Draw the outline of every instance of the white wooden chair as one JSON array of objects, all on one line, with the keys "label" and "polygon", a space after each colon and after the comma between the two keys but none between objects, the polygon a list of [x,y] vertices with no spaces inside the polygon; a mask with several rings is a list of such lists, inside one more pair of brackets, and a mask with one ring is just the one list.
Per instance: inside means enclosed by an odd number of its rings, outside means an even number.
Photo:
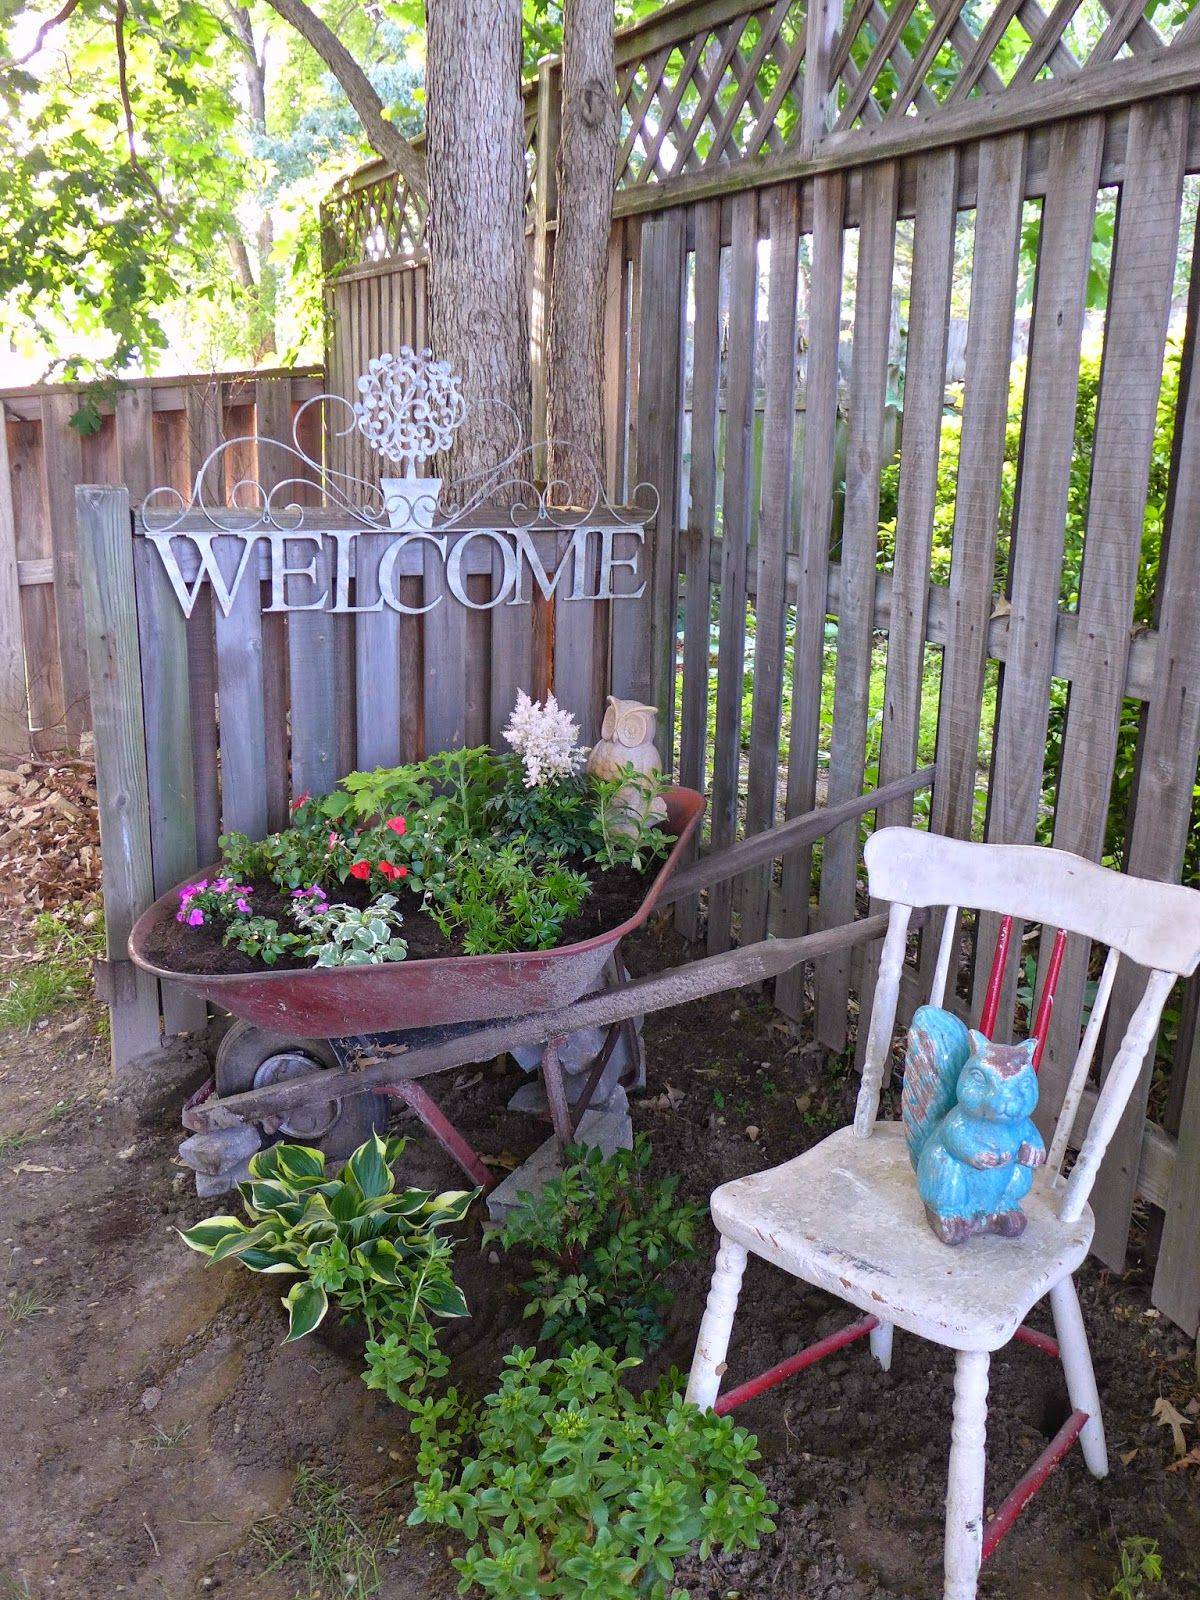
[{"label": "white wooden chair", "polygon": [[[1165,1000],[1177,977],[1192,973],[1200,960],[1200,892],[1128,877],[1067,853],[1037,847],[975,844],[904,827],[875,832],[865,847],[871,895],[891,903],[854,1122],[785,1164],[721,1186],[710,1201],[720,1246],[686,1393],[696,1405],[725,1412],[857,1337],[867,1336],[880,1366],[889,1366],[893,1326],[935,1341],[957,1351],[945,1534],[945,1600],[974,1600],[980,1565],[1076,1437],[1093,1475],[1107,1473],[1107,1452],[1092,1364],[1072,1275],[1088,1252],[1094,1228],[1087,1197],[1155,1036]],[[1090,937],[1109,949],[1048,1155],[1023,1206],[1029,1224],[1019,1239],[979,1236],[956,1248],[940,1243],[926,1223],[900,1122],[877,1122],[880,1088],[890,1052],[909,922],[917,907],[948,907],[929,1002],[943,1003],[960,906],[990,911]],[[986,1403],[990,1354],[1016,1337],[1062,1359],[1073,1414],[1049,1448],[984,1527]],[[868,1316],[718,1399],[739,1292],[748,1252],[847,1301]],[[1150,971],[1147,984],[1107,1075],[1076,1161],[1065,1179],[1061,1169],[1121,956]],[[1022,1327],[1030,1308],[1049,1294],[1058,1341]]]}]

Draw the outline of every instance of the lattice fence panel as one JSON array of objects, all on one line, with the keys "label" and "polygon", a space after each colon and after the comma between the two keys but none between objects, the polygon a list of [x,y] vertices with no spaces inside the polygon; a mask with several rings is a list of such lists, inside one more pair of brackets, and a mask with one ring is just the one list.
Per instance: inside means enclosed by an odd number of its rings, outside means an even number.
[{"label": "lattice fence panel", "polygon": [[939,106],[1004,94],[1040,81],[1067,81],[1083,71],[1185,42],[1194,32],[1183,8],[1170,3],[1146,6],[1145,0],[1059,0],[1047,7],[1034,0],[848,0],[832,59],[838,131],[881,124],[935,111]]},{"label": "lattice fence panel", "polygon": [[757,156],[783,154],[799,141],[806,7],[795,0],[776,0],[775,4],[733,13],[688,40],[652,44],[644,53],[628,56],[618,68],[617,97],[621,120],[621,141],[617,164],[618,188],[631,188]]}]

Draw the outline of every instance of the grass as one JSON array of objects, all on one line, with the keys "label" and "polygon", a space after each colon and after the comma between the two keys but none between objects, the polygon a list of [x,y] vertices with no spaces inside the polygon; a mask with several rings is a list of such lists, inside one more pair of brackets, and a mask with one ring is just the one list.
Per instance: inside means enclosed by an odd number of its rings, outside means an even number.
[{"label": "grass", "polygon": [[378,1592],[381,1580],[377,1562],[387,1547],[391,1525],[383,1518],[367,1526],[353,1515],[349,1490],[339,1485],[329,1472],[305,1466],[298,1470],[287,1510],[258,1522],[250,1529],[250,1537],[268,1559],[267,1573],[292,1565],[305,1567],[310,1596],[337,1596],[344,1600],[363,1600]]},{"label": "grass", "polygon": [[50,1308],[49,1304],[41,1301],[31,1290],[19,1293],[12,1291],[9,1296],[6,1309],[9,1320],[16,1325],[49,1312]]},{"label": "grass", "polygon": [[181,1422],[168,1429],[152,1423],[150,1438],[146,1441],[151,1448],[157,1451],[172,1449],[180,1445],[190,1432],[192,1427],[192,1422]]},{"label": "grass", "polygon": [[93,927],[84,919],[91,913],[74,906],[56,914],[40,913],[33,924],[36,947],[36,957],[13,972],[0,996],[0,1029],[14,1028],[29,1033],[35,1025],[64,1006],[83,997],[90,988],[92,959],[101,952],[103,936],[98,916]]}]

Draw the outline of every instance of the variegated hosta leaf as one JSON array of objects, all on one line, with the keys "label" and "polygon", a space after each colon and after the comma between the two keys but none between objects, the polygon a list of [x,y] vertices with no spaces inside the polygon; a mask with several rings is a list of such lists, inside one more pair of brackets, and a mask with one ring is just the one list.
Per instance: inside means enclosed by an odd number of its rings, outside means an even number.
[{"label": "variegated hosta leaf", "polygon": [[372,1238],[354,1250],[354,1257],[366,1267],[377,1281],[393,1284],[400,1282],[398,1273],[403,1264],[403,1256],[389,1240]]},{"label": "variegated hosta leaf", "polygon": [[303,1216],[306,1208],[306,1195],[297,1196],[296,1191],[285,1184],[268,1180],[239,1183],[238,1189],[248,1212],[260,1218],[268,1213],[278,1214],[289,1225],[299,1222]]},{"label": "variegated hosta leaf", "polygon": [[215,1263],[228,1258],[240,1256],[241,1252],[252,1247],[269,1249],[284,1239],[284,1225],[275,1218],[268,1218],[238,1236],[230,1235],[213,1249],[210,1260]]},{"label": "variegated hosta leaf", "polygon": [[325,1290],[306,1280],[295,1285],[281,1301],[288,1312],[289,1320],[288,1332],[283,1342],[295,1342],[315,1329],[323,1319],[328,1309],[328,1302]]},{"label": "variegated hosta leaf", "polygon": [[448,1277],[444,1279],[434,1277],[422,1287],[421,1299],[424,1306],[439,1316],[445,1318],[460,1318],[469,1315],[467,1303],[461,1289]]},{"label": "variegated hosta leaf", "polygon": [[376,1133],[349,1157],[342,1172],[343,1181],[355,1186],[363,1199],[370,1200],[388,1194],[394,1189],[395,1181],[387,1160],[387,1147],[385,1141]]},{"label": "variegated hosta leaf", "polygon": [[477,1188],[469,1191],[448,1191],[431,1198],[422,1215],[422,1221],[433,1227],[441,1226],[461,1221],[481,1191]]},{"label": "variegated hosta leaf", "polygon": [[187,1230],[176,1230],[187,1246],[200,1253],[210,1257],[216,1247],[231,1235],[244,1235],[248,1230],[245,1224],[235,1217],[224,1215],[218,1215],[204,1220]]},{"label": "variegated hosta leaf", "polygon": [[298,1187],[307,1187],[314,1181],[323,1181],[325,1174],[325,1156],[319,1149],[297,1145],[277,1144],[257,1152],[250,1158],[249,1167],[252,1178],[290,1183]]},{"label": "variegated hosta leaf", "polygon": [[266,1274],[291,1274],[300,1273],[303,1269],[296,1254],[285,1246],[273,1252],[252,1247],[237,1255],[236,1259],[243,1265],[253,1271]]}]

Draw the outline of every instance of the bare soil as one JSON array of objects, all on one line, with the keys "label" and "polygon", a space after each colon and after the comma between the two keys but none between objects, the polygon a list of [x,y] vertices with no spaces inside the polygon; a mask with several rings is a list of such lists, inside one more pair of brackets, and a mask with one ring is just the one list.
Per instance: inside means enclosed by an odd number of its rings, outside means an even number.
[{"label": "bare soil", "polygon": [[[208,1268],[172,1232],[219,1208],[196,1200],[189,1177],[172,1165],[182,1098],[206,1067],[198,1052],[181,1051],[113,1091],[94,1009],[78,1007],[24,1035],[6,1034],[0,1059],[0,1240],[8,1300],[1,1318],[0,1597],[175,1600],[209,1593],[245,1600],[331,1600],[346,1587],[310,1576],[302,1559],[276,1564],[299,1467],[319,1467],[347,1490],[356,1520],[380,1544],[378,1593],[387,1600],[449,1600],[457,1588],[446,1537],[409,1529],[411,1448],[399,1417],[360,1382],[357,1339],[338,1327],[285,1348],[278,1284],[227,1265]],[[778,1529],[755,1554],[687,1565],[678,1578],[700,1600],[937,1600],[952,1368],[946,1354],[898,1333],[893,1371],[884,1376],[857,1346],[746,1408],[740,1418],[760,1435],[764,1474],[779,1505]],[[1188,1447],[1200,1436],[1193,1346],[1150,1309],[1137,1252],[1123,1280],[1089,1266],[1082,1276],[1084,1307],[1106,1406],[1113,1472],[1094,1482],[1075,1452],[1023,1517],[982,1579],[987,1600],[1100,1600],[1109,1593],[1121,1539],[1139,1534],[1158,1540],[1168,1579],[1146,1595],[1180,1599],[1200,1593],[1200,1472],[1175,1469],[1172,1435],[1152,1414],[1165,1397],[1186,1417]],[[635,1125],[652,1138],[657,1168],[682,1172],[686,1193],[702,1200],[719,1180],[782,1160],[848,1118],[852,1075],[792,1036],[759,999],[742,994],[648,1019],[649,1089],[634,1102]],[[1055,1364],[1021,1346],[993,1361],[988,1503],[993,1506],[1037,1455],[1066,1413],[1065,1391]],[[494,1261],[476,1218],[461,1244],[459,1273],[474,1315],[450,1337],[455,1382],[484,1393],[504,1352],[529,1334],[520,1318],[519,1265]],[[752,1263],[731,1354],[732,1376],[761,1369],[847,1319],[843,1306]],[[467,1068],[434,1085],[449,1112],[501,1166],[516,1163],[546,1135],[542,1125],[504,1109],[521,1072],[510,1063]],[[705,1257],[678,1269],[666,1346],[646,1374],[688,1363],[711,1262]],[[647,928],[626,949],[635,972],[683,960],[686,948],[663,926]],[[457,1172],[430,1141],[415,1136],[405,1158],[412,1181],[455,1185]],[[4,927],[4,949],[21,949],[21,929]]]},{"label": "bare soil", "polygon": [[[195,928],[178,921],[170,904],[155,915],[144,941],[145,954],[155,965],[170,971],[215,974],[298,969],[313,966],[312,960],[283,954],[273,968],[222,942],[224,925],[209,921]],[[602,873],[594,864],[574,862],[570,864],[588,877],[592,888],[579,910],[564,922],[558,942],[559,947],[583,941],[619,927],[639,910],[660,863],[656,863],[648,876],[623,865]],[[400,933],[408,944],[408,961],[463,955],[462,938],[456,933],[448,937],[402,882],[392,885],[404,923]],[[274,918],[287,927],[292,895],[268,880],[252,880],[254,913]],[[377,891],[351,879],[328,894],[330,903],[365,907]]]}]

